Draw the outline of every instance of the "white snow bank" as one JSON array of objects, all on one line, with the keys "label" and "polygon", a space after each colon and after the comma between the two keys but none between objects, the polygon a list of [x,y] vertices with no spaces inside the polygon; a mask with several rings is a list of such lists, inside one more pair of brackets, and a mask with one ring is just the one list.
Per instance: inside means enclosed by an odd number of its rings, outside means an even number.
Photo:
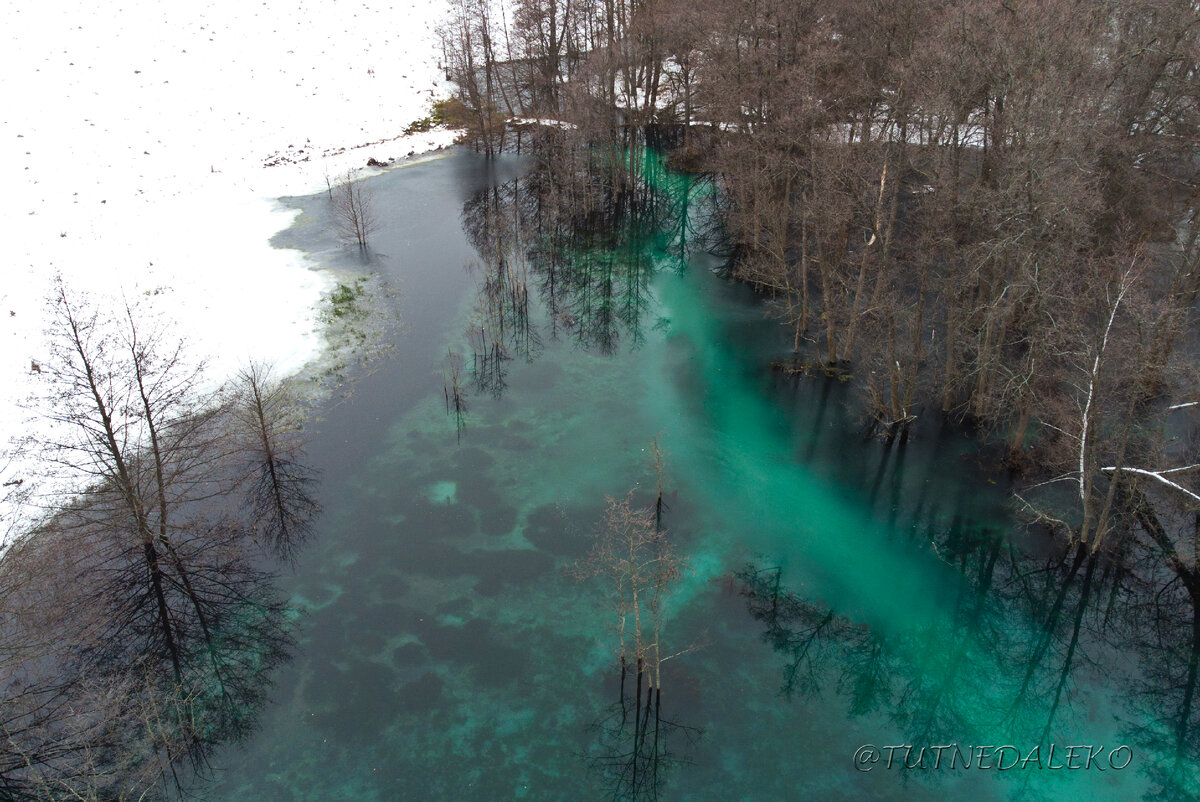
[{"label": "white snow bank", "polygon": [[519,117],[509,118],[508,123],[515,126],[536,126],[551,127],[566,130],[572,130],[577,128],[577,125],[569,122],[550,118],[539,118]]},{"label": "white snow bank", "polygon": [[[46,357],[44,301],[56,270],[72,288],[99,293],[101,302],[145,293],[219,376],[229,375],[250,358],[274,362],[277,374],[298,371],[320,347],[315,311],[328,279],[307,267],[301,253],[271,249],[267,240],[294,219],[274,198],[323,190],[326,181],[373,158],[383,161],[451,144],[454,132],[436,131],[395,139],[405,126],[428,113],[430,100],[443,94],[433,33],[441,2],[407,2],[388,5],[342,0],[156,2],[152,1],[15,0],[0,8],[0,161],[3,268],[0,284],[0,428],[7,437],[24,432],[26,413],[17,406],[37,381],[30,364]],[[27,469],[20,453],[10,465],[0,457],[0,482],[20,478]]]}]

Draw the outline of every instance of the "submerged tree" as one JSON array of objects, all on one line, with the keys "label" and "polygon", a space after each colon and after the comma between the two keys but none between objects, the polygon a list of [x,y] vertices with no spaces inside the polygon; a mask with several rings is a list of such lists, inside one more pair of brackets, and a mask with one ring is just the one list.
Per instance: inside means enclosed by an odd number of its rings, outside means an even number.
[{"label": "submerged tree", "polygon": [[461,354],[448,350],[447,355],[443,362],[443,376],[445,405],[447,414],[453,414],[455,420],[456,430],[460,435],[466,424],[467,404],[466,392],[463,376],[464,360]]},{"label": "submerged tree", "polygon": [[[543,139],[570,141],[572,154],[538,156],[570,166],[558,179],[600,232],[605,203],[618,214],[636,207],[648,163],[633,156],[640,140],[654,140],[672,162],[714,176],[732,275],[771,295],[790,325],[796,361],[855,381],[865,412],[891,435],[904,432],[925,410],[936,409],[1006,443],[1010,466],[1028,469],[1034,448],[1078,452],[1081,425],[1060,415],[1075,402],[1080,335],[1100,340],[1110,310],[1097,300],[1095,288],[1118,287],[1127,255],[1142,250],[1144,309],[1122,301],[1104,364],[1137,377],[1138,402],[1175,390],[1170,363],[1200,289],[1196,160],[1198,11],[1189,0],[1132,0],[1084,6],[1035,0],[993,5],[974,2],[816,2],[716,0],[700,8],[684,0],[580,4],[523,0],[486,3],[487,19],[456,2],[461,35],[446,41],[447,54],[471,66],[449,72],[464,95],[510,116],[525,102],[570,125]],[[615,309],[602,292],[577,295],[603,335]],[[1088,453],[1120,403],[1097,398]],[[589,181],[571,181],[571,170],[590,160]],[[604,265],[588,265],[590,276],[605,277]],[[1084,484],[1098,487],[1085,463]]]},{"label": "submerged tree", "polygon": [[380,224],[375,208],[374,192],[360,180],[356,180],[354,171],[346,172],[340,184],[330,190],[333,221],[339,235],[349,241],[356,243],[361,250],[366,250],[370,236],[379,230]]},{"label": "submerged tree", "polygon": [[594,760],[612,780],[615,798],[654,799],[667,770],[678,761],[667,749],[667,735],[680,730],[694,738],[695,730],[665,719],[662,714],[662,663],[691,651],[691,646],[668,654],[662,640],[667,593],[681,574],[681,560],[676,556],[663,523],[663,457],[656,438],[653,445],[657,483],[656,503],[651,507],[634,507],[632,491],[622,499],[608,498],[606,512],[595,533],[595,541],[588,558],[577,567],[578,576],[604,578],[615,611],[620,669],[619,700],[599,726],[602,734],[601,755]]},{"label": "submerged tree", "polygon": [[659,526],[652,508],[634,508],[631,494],[619,500],[610,497],[605,515],[596,533],[596,543],[581,573],[601,576],[608,581],[616,612],[620,667],[620,698],[606,722],[600,724],[605,743],[599,762],[614,784],[614,798],[656,799],[662,772],[667,768],[666,735],[677,726],[661,718],[662,662],[676,655],[664,655],[661,643],[664,594],[679,574],[679,564],[670,547],[667,531]]}]

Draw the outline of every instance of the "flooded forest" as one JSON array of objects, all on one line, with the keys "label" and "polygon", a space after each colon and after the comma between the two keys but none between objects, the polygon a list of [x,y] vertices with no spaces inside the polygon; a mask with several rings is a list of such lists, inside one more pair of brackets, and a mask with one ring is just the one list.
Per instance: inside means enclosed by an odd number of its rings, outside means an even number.
[{"label": "flooded forest", "polygon": [[465,130],[455,151],[282,204],[300,213],[272,244],[301,250],[341,278],[325,315],[369,357],[337,365],[341,391],[318,396],[256,364],[214,391],[180,346],[129,308],[110,314],[60,285],[45,411],[56,425],[30,447],[87,472],[89,491],[69,495],[0,558],[0,799],[517,799],[1200,799],[1200,389],[1195,307],[1200,293],[1200,8],[1188,0],[955,2],[826,0],[453,0],[440,34],[452,98],[436,103],[431,121]]}]

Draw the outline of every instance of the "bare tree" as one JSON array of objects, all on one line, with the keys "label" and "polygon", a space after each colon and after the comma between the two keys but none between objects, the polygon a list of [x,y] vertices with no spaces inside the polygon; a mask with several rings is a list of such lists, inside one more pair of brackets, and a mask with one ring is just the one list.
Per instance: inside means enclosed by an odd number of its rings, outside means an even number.
[{"label": "bare tree", "polygon": [[303,442],[300,438],[302,423],[299,406],[282,383],[272,380],[269,368],[256,362],[239,373],[239,391],[234,408],[244,445],[249,477],[247,498],[254,528],[258,535],[281,559],[290,559],[311,533],[312,521],[320,507],[314,496],[315,478],[303,461]]},{"label": "bare tree", "polygon": [[501,66],[501,57],[496,37],[496,15],[501,13],[502,25],[506,30],[503,7],[488,0],[451,0],[448,19],[439,29],[447,75],[459,87],[461,100],[472,118],[471,133],[479,149],[491,156],[502,150],[505,132],[504,114],[512,115],[521,109],[517,88]]},{"label": "bare tree", "polygon": [[615,609],[620,661],[623,673],[632,666],[639,684],[647,683],[647,693],[661,691],[661,666],[664,661],[687,651],[664,655],[661,643],[665,597],[670,587],[680,576],[681,564],[671,546],[666,529],[661,526],[656,508],[634,508],[631,493],[620,500],[608,497],[606,514],[595,534],[595,544],[587,560],[578,568],[581,576],[601,576],[607,578]]},{"label": "bare tree", "polygon": [[340,236],[357,244],[360,250],[366,250],[369,237],[379,229],[380,223],[376,214],[374,192],[361,180],[356,180],[354,171],[349,171],[338,185],[331,190],[332,211],[334,224]]},{"label": "bare tree", "polygon": [[249,548],[251,527],[231,516],[227,498],[239,485],[226,397],[200,389],[200,366],[128,304],[119,316],[100,312],[58,280],[51,301],[51,357],[44,372],[43,424],[29,441],[50,464],[73,469],[72,483],[51,498],[40,527],[13,545],[0,564],[0,628],[45,633],[45,639],[20,636],[29,647],[10,652],[12,675],[1,677],[0,778],[30,798],[130,798],[160,783],[182,788],[188,776],[179,769],[203,770],[214,744],[247,731],[273,666],[286,656],[291,640],[270,573],[257,565]]},{"label": "bare tree", "polygon": [[693,650],[691,646],[669,654],[662,644],[666,597],[672,585],[680,577],[682,562],[675,554],[663,521],[665,510],[665,460],[657,437],[651,447],[655,477],[655,501],[653,506],[634,507],[632,492],[621,499],[608,498],[606,512],[595,533],[594,549],[576,569],[581,578],[598,576],[606,580],[615,611],[620,663],[619,697],[605,720],[597,723],[601,733],[599,753],[592,762],[606,773],[615,797],[631,799],[655,799],[669,770],[682,759],[670,751],[667,741],[679,733],[692,740],[699,731],[665,718],[662,709],[662,663]]}]

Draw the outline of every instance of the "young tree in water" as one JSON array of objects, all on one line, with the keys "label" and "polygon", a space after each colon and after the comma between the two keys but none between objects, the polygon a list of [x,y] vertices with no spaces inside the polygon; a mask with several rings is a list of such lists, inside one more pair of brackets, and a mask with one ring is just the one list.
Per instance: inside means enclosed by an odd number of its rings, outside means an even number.
[{"label": "young tree in water", "polygon": [[663,602],[666,590],[680,575],[679,562],[671,547],[666,530],[659,526],[654,509],[634,507],[631,494],[621,499],[608,498],[605,516],[596,533],[596,541],[588,560],[588,572],[608,578],[615,601],[620,660],[623,668],[634,667],[639,685],[644,681],[649,691],[660,690],[662,656],[660,646]]},{"label": "young tree in water", "polygon": [[447,414],[453,414],[459,438],[465,426],[467,410],[467,401],[464,383],[463,371],[465,362],[461,354],[448,350],[447,355],[443,362],[444,397]]},{"label": "young tree in water", "polygon": [[[608,498],[606,512],[596,531],[594,547],[579,572],[582,577],[597,576],[607,580],[615,611],[621,669],[620,698],[614,714],[602,726],[605,741],[598,762],[615,784],[615,796],[634,799],[655,798],[666,769],[676,760],[667,750],[667,736],[677,731],[694,732],[662,717],[662,663],[691,649],[666,654],[663,645],[664,604],[669,588],[681,575],[681,562],[671,546],[667,530],[663,526],[663,458],[656,439],[653,448],[657,481],[657,498],[653,507],[634,507],[632,492],[621,499]],[[632,671],[634,687],[627,686]]]},{"label": "young tree in water", "polygon": [[380,223],[375,210],[374,192],[360,180],[355,180],[353,171],[346,173],[341,184],[331,190],[333,218],[337,230],[342,237],[357,244],[361,250],[365,250],[370,236],[378,231]]}]

